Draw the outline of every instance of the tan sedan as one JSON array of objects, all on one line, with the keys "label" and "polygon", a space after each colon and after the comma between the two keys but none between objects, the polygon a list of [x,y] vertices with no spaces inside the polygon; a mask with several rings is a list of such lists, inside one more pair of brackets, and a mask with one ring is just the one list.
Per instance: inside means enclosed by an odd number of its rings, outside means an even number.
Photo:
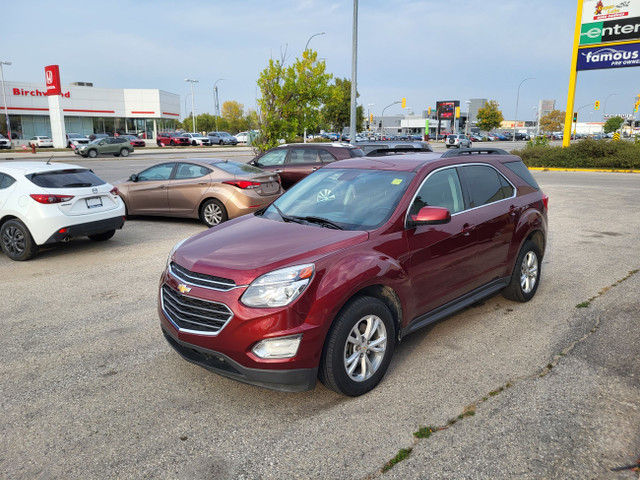
[{"label": "tan sedan", "polygon": [[278,175],[266,172],[250,165],[221,159],[195,159],[161,163],[148,168],[137,174],[131,175],[127,181],[115,183],[126,206],[128,215],[151,215],[199,218],[208,226],[213,226],[225,221],[257,210],[271,203],[283,193]]}]

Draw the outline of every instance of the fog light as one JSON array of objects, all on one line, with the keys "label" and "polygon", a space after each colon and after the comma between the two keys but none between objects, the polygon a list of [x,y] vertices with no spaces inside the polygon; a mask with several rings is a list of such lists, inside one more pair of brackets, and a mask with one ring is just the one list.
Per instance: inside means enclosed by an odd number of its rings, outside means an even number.
[{"label": "fog light", "polygon": [[259,342],[253,347],[252,352],[257,356],[264,359],[286,358],[290,358],[296,355],[302,338],[302,334],[299,334],[291,336],[266,339]]}]

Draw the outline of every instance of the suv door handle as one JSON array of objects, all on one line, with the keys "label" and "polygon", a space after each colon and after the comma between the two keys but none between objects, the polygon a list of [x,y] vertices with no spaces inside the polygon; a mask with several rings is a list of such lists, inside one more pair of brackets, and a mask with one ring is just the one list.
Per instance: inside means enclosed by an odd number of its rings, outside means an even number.
[{"label": "suv door handle", "polygon": [[279,169],[274,171],[276,172],[274,173],[280,173],[284,170]]},{"label": "suv door handle", "polygon": [[471,232],[475,229],[475,225],[472,225],[468,223],[465,223],[462,228],[462,232],[464,236],[469,236]]}]

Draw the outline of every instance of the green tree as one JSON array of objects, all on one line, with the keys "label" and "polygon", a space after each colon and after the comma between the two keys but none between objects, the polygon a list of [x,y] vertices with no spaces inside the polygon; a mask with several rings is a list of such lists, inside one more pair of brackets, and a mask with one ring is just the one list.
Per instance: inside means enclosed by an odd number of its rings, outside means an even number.
[{"label": "green tree", "polygon": [[540,118],[540,129],[545,132],[553,132],[562,131],[564,127],[565,115],[565,111],[556,110],[552,110],[550,113]]},{"label": "green tree", "polygon": [[285,66],[284,53],[280,60],[269,59],[269,64],[261,73],[258,82],[262,97],[258,100],[260,111],[258,118],[258,127],[260,131],[260,135],[254,145],[258,150],[265,150],[278,145],[279,140],[291,141],[303,132],[304,128],[308,128],[319,123],[319,108],[325,101],[328,94],[329,82],[333,75],[325,73],[326,66],[324,61],[318,61],[316,52],[312,50],[304,50],[302,57],[289,66]]},{"label": "green tree", "polygon": [[476,118],[476,124],[482,131],[489,131],[500,126],[504,119],[502,112],[500,111],[498,102],[494,100],[491,100],[487,102],[486,106],[478,110]]},{"label": "green tree", "polygon": [[227,101],[223,103],[222,110],[222,118],[226,121],[228,126],[225,130],[229,130],[235,133],[246,129],[247,122],[244,113],[244,105],[239,103],[236,101]]},{"label": "green tree", "polygon": [[609,118],[605,123],[604,127],[604,132],[607,133],[611,133],[616,131],[619,130],[625,121],[622,117],[617,116],[615,117]]},{"label": "green tree", "polygon": [[[336,78],[334,84],[329,87],[329,94],[322,110],[322,125],[325,129],[337,132],[342,132],[344,128],[350,126],[351,85],[351,81],[347,79]],[[356,118],[356,131],[362,131],[364,120],[364,109],[361,105],[357,107]]]}]

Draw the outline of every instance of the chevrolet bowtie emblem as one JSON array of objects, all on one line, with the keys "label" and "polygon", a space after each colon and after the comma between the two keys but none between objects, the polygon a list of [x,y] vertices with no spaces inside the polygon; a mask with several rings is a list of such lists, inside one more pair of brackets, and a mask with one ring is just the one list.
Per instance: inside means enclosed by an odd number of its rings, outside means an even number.
[{"label": "chevrolet bowtie emblem", "polygon": [[184,284],[179,284],[178,286],[178,290],[183,294],[187,293],[191,291],[191,287],[189,287]]}]

